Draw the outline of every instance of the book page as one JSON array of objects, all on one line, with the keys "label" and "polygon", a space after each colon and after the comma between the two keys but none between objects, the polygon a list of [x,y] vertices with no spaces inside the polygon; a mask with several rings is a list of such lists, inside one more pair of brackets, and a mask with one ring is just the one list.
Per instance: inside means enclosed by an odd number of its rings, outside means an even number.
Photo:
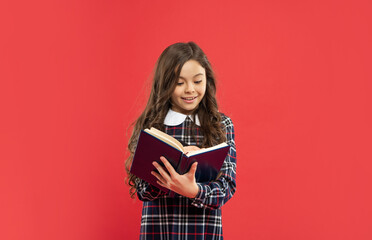
[{"label": "book page", "polygon": [[206,152],[215,150],[221,148],[228,146],[227,143],[223,142],[223,143],[216,145],[212,147],[200,149],[201,150],[193,151],[192,152],[185,154],[189,157],[199,154]]},{"label": "book page", "polygon": [[163,141],[177,149],[181,151],[182,152],[184,152],[183,145],[177,140],[171,136],[157,129],[152,127],[151,129],[145,129],[144,131],[157,138]]}]

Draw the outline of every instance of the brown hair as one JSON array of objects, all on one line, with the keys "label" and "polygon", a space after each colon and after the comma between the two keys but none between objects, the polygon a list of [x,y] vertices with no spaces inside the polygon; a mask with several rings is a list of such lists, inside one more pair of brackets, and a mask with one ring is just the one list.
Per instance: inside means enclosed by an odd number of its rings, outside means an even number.
[{"label": "brown hair", "polygon": [[128,148],[130,154],[125,163],[126,172],[128,173],[127,182],[130,187],[130,194],[132,198],[135,193],[135,181],[137,177],[129,172],[136,146],[139,135],[142,129],[154,127],[164,131],[165,128],[163,123],[167,113],[171,106],[171,96],[177,84],[182,67],[188,60],[195,60],[205,69],[206,75],[206,91],[204,96],[198,107],[194,113],[198,113],[201,127],[201,131],[203,135],[203,141],[200,147],[209,147],[220,143],[226,141],[225,132],[221,124],[221,115],[218,111],[217,101],[215,96],[216,92],[216,83],[214,74],[210,64],[205,54],[199,46],[192,41],[187,43],[176,43],[169,46],[164,50],[156,62],[151,91],[146,107],[138,119],[134,123],[133,131],[128,144]]}]

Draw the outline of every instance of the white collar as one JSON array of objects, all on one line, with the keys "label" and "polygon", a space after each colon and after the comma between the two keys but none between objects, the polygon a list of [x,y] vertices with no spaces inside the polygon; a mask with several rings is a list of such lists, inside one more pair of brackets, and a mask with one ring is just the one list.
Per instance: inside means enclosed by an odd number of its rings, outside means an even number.
[{"label": "white collar", "polygon": [[[192,115],[187,115],[177,112],[174,111],[170,109],[169,110],[164,120],[164,124],[168,126],[175,126],[179,125],[184,122],[187,116],[189,116],[189,117],[192,121],[193,119]],[[198,116],[198,114],[196,114],[195,119],[195,124],[199,126],[200,126],[200,122]]]}]

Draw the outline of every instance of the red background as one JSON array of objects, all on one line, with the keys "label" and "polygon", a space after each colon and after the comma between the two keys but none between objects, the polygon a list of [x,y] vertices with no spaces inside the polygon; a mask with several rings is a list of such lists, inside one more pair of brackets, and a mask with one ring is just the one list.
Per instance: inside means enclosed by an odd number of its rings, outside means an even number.
[{"label": "red background", "polygon": [[129,135],[128,126],[142,111],[148,92],[151,72],[157,58],[165,47],[175,42],[192,40],[199,44],[209,57],[217,74],[220,109],[232,118],[235,124],[238,164],[237,194],[223,208],[224,233],[226,239],[303,239],[372,239],[372,163],[371,145],[372,99],[371,43],[372,39],[372,5],[370,1],[267,1],[61,1],[6,1],[0,2],[0,77],[1,81],[0,90],[0,161],[0,239],[78,239],[138,239],[140,225],[141,201],[130,199],[124,181],[124,162]]}]

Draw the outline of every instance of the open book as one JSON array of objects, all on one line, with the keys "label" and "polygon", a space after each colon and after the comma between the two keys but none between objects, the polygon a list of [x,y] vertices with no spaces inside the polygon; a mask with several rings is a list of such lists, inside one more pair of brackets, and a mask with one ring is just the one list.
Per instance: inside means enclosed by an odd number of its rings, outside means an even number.
[{"label": "open book", "polygon": [[169,189],[164,188],[156,183],[157,179],[151,173],[151,171],[157,171],[151,162],[156,161],[163,166],[163,165],[159,157],[164,156],[179,174],[184,174],[189,171],[190,167],[194,162],[198,162],[198,165],[196,173],[196,182],[208,182],[216,179],[229,150],[230,146],[225,143],[222,143],[215,146],[186,153],[182,144],[177,140],[171,136],[155,128],[142,130],[139,137],[132,164],[130,171],[133,174],[172,196]]}]

